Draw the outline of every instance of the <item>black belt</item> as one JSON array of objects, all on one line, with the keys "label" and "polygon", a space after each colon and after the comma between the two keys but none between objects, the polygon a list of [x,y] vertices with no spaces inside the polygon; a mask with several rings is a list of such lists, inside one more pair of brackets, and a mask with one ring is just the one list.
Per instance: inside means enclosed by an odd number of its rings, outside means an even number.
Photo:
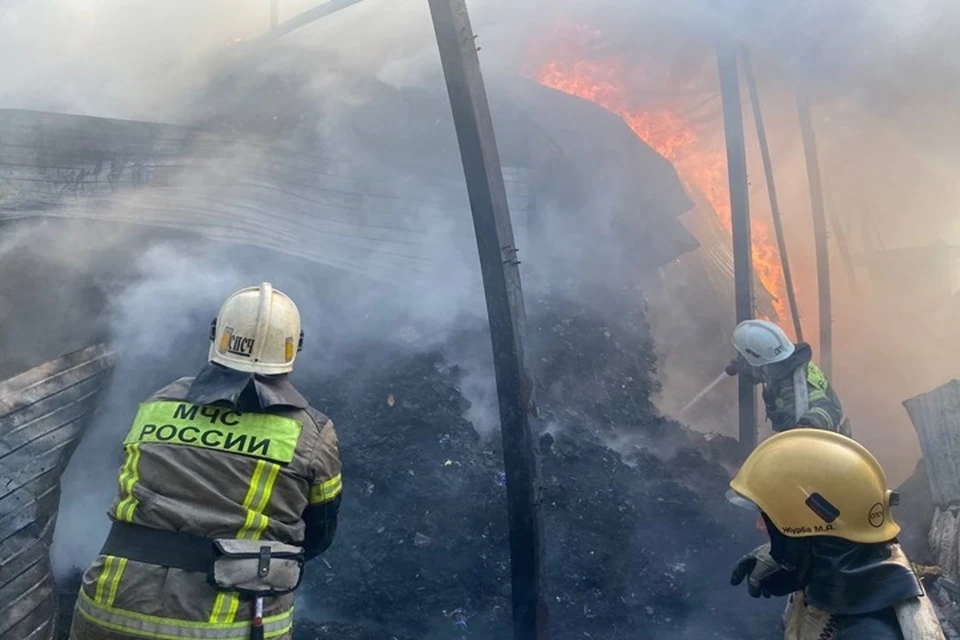
[{"label": "black belt", "polygon": [[166,531],[123,522],[114,522],[100,554],[120,557],[139,562],[201,573],[209,573],[214,557],[214,543],[213,539],[184,532]]}]

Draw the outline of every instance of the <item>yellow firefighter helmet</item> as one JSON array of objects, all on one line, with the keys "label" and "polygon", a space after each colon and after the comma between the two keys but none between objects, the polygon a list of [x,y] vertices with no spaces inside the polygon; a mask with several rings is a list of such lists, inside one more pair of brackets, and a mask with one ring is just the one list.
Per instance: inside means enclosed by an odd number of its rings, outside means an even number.
[{"label": "yellow firefighter helmet", "polygon": [[884,472],[875,457],[864,447],[850,438],[826,430],[798,428],[775,435],[760,444],[746,460],[730,484],[729,500],[739,506],[754,508],[765,513],[780,532],[789,537],[831,536],[862,543],[879,543],[891,540],[899,534],[900,528],[893,519],[890,508],[896,501],[896,494],[889,490]]},{"label": "yellow firefighter helmet", "polygon": [[248,287],[234,293],[224,303],[212,326],[209,360],[234,370],[270,375],[292,372],[297,352],[302,348],[302,335],[299,310],[295,304],[288,296],[273,288],[270,283],[265,282],[257,287]]}]

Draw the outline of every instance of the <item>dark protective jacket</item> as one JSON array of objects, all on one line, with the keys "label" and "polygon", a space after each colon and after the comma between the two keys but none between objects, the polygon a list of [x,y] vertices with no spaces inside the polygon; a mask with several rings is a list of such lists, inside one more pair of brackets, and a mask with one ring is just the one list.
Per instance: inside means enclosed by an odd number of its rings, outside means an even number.
[{"label": "dark protective jacket", "polygon": [[[781,432],[798,426],[823,429],[838,432],[844,417],[840,401],[829,382],[816,364],[812,362],[812,350],[807,343],[800,343],[788,360],[762,368],[742,367],[740,372],[755,384],[763,384],[763,396],[767,417],[774,431]],[[806,367],[808,398],[808,409],[797,419],[796,414],[796,397],[793,374],[800,367]]]},{"label": "dark protective jacket", "polygon": [[804,589],[793,596],[785,616],[785,640],[936,640],[943,637],[932,633],[939,630],[939,622],[908,559],[898,543],[862,544],[829,537],[820,537],[803,540],[787,540],[775,533],[771,538],[772,555],[779,561],[802,567]]},{"label": "dark protective jacket", "polygon": [[[195,379],[183,378],[160,390],[142,405],[124,442],[125,460],[119,474],[119,491],[108,513],[110,519],[158,530],[183,532],[206,538],[233,538],[277,541],[304,547],[309,558],[323,552],[333,541],[342,486],[337,437],[331,420],[311,407],[284,376],[253,376],[210,364]],[[176,639],[245,640],[249,635],[252,601],[234,592],[219,591],[200,573],[101,554],[83,576],[70,638],[84,640],[137,637]],[[291,639],[293,594],[264,598],[264,637]]]}]

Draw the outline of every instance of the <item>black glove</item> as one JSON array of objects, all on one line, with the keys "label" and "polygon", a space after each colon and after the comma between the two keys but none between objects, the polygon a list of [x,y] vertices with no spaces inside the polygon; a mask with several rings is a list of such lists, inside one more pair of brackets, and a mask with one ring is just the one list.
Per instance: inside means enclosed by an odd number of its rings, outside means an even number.
[{"label": "black glove", "polygon": [[750,596],[755,598],[787,595],[801,589],[802,585],[794,568],[782,565],[777,562],[770,556],[770,544],[764,544],[740,559],[733,570],[731,577],[731,584],[735,586],[743,582],[744,578],[748,578],[748,592]]},{"label": "black glove", "polygon": [[742,358],[738,357],[733,359],[727,366],[725,369],[726,374],[731,377],[736,376],[741,372],[743,363]]}]

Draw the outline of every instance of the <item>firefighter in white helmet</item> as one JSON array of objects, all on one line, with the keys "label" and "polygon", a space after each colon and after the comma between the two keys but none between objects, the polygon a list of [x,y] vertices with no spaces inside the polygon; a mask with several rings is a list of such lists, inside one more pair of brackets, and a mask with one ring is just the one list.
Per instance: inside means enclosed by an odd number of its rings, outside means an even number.
[{"label": "firefighter in white helmet", "polygon": [[818,428],[850,435],[849,421],[844,419],[841,403],[825,375],[812,360],[812,348],[806,343],[793,344],[777,324],[763,320],[746,320],[736,327],[731,341],[739,354],[727,367],[727,374],[744,376],[755,384],[762,384],[767,416],[776,432],[797,426]]},{"label": "firefighter in white helmet", "polygon": [[792,596],[784,619],[786,640],[943,640],[943,634],[935,611],[896,538],[900,530],[890,510],[897,502],[896,494],[889,489],[882,467],[869,451],[850,438],[820,429],[797,428],[773,436],[754,449],[730,484],[727,497],[733,504],[760,513],[770,541],[740,559],[734,569],[730,583],[738,585],[746,579],[751,597]]},{"label": "firefighter in white helmet", "polygon": [[209,362],[195,378],[181,378],[151,396],[140,408],[124,441],[125,460],[119,474],[119,491],[108,513],[113,526],[99,556],[83,577],[70,636],[74,640],[138,638],[292,638],[293,592],[300,582],[303,563],[325,551],[334,540],[342,486],[337,437],[331,420],[308,404],[287,378],[303,342],[299,312],[293,301],[268,283],[234,292],[226,301],[212,324]]}]

